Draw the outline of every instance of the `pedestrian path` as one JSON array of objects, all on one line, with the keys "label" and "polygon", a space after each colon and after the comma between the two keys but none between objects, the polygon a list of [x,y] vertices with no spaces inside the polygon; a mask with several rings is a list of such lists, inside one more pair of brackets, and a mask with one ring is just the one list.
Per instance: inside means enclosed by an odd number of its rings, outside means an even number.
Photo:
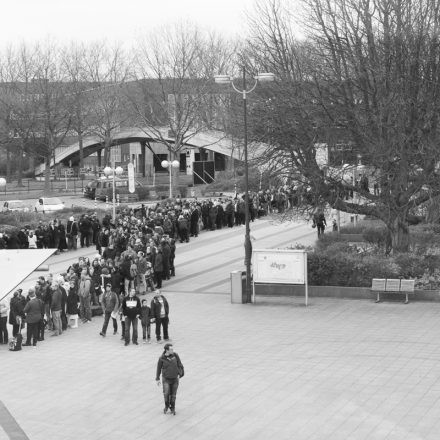
[{"label": "pedestrian path", "polygon": [[407,306],[392,302],[378,304],[368,301],[315,298],[308,307],[303,306],[301,298],[259,298],[257,304],[231,305],[229,295],[195,294],[169,291],[166,295],[170,303],[170,335],[185,366],[185,374],[178,392],[176,416],[162,414],[162,395],[154,380],[157,359],[162,352],[162,346],[155,343],[124,346],[119,335],[98,336],[103,318],[94,318],[92,323],[68,330],[61,337],[48,338],[35,349],[26,346],[21,352],[9,353],[5,346],[0,346],[0,356],[2,369],[1,400],[24,432],[32,440],[62,439],[107,440],[159,438],[191,440],[224,439],[367,440],[438,440],[440,424],[440,303],[412,303]]}]

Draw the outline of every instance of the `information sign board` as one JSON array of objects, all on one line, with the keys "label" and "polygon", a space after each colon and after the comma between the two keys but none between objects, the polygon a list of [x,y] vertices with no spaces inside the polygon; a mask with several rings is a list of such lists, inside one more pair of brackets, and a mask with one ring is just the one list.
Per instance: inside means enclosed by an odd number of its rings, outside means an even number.
[{"label": "information sign board", "polygon": [[305,272],[305,266],[306,252],[293,250],[281,250],[270,249],[266,250],[253,250],[253,276],[254,282],[261,283],[273,283],[296,284],[305,284],[306,273]]}]

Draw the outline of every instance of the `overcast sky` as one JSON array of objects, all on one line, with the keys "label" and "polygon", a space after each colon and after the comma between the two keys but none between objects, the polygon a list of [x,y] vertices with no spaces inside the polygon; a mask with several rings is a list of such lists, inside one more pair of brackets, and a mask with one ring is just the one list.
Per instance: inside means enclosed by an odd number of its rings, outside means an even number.
[{"label": "overcast sky", "polygon": [[243,31],[244,10],[252,9],[254,0],[3,0],[1,4],[0,40],[2,45],[24,41],[29,42],[45,39],[49,36],[63,44],[73,40],[88,42],[103,39],[131,43],[139,32],[150,30],[160,24],[173,23],[183,19],[217,30],[229,36],[238,35]]}]

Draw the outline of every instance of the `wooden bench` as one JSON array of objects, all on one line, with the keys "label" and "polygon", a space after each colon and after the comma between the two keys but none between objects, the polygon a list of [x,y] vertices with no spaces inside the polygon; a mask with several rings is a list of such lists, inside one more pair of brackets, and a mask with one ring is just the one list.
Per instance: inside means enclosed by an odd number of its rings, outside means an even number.
[{"label": "wooden bench", "polygon": [[380,293],[399,294],[405,294],[405,299],[404,304],[408,304],[409,301],[408,296],[410,294],[414,294],[415,284],[415,280],[401,279],[373,279],[372,284],[371,291],[376,293],[377,295],[376,303],[380,301]]}]

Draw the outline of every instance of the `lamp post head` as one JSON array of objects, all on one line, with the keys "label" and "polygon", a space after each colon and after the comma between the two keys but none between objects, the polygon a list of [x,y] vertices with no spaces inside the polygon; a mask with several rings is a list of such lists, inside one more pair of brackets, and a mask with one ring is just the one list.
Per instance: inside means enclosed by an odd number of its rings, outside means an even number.
[{"label": "lamp post head", "polygon": [[108,167],[105,167],[103,171],[106,176],[108,176],[113,173],[111,172],[113,171],[111,167],[107,166]]},{"label": "lamp post head", "polygon": [[273,73],[269,72],[263,72],[265,73],[260,73],[254,77],[254,78],[260,82],[272,82],[275,80],[275,76]]},{"label": "lamp post head", "polygon": [[0,178],[0,187],[2,187],[6,185],[6,179],[4,178]]},{"label": "lamp post head", "polygon": [[168,168],[168,167],[170,163],[166,160],[164,160],[161,162],[161,166],[164,168]]},{"label": "lamp post head", "polygon": [[171,166],[174,168],[179,168],[180,166],[180,162],[176,160],[175,160],[171,162]]},{"label": "lamp post head", "polygon": [[215,83],[222,84],[229,84],[231,81],[231,77],[228,75],[215,75],[214,78]]},{"label": "lamp post head", "polygon": [[119,166],[117,167],[116,167],[115,171],[116,175],[121,175],[123,172],[123,168]]}]

